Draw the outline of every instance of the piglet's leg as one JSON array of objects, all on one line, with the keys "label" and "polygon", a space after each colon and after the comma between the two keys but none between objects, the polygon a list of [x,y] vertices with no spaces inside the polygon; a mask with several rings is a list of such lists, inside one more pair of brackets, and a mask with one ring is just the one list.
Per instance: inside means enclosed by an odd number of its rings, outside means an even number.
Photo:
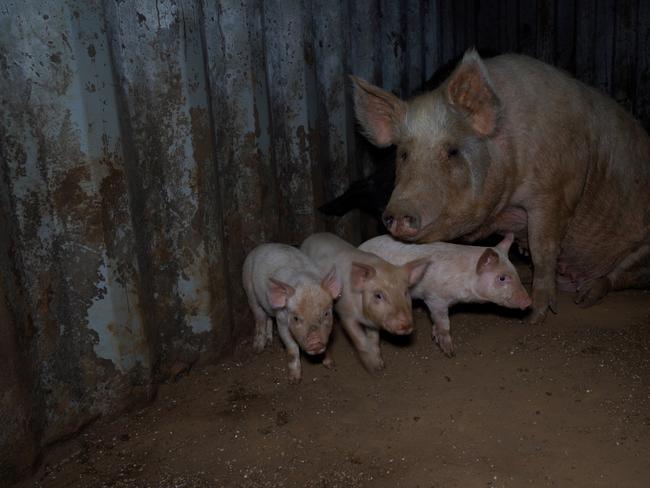
[{"label": "piglet's leg", "polygon": [[286,349],[289,360],[288,367],[289,373],[288,375],[290,383],[296,383],[300,382],[301,378],[300,350],[298,345],[292,336],[286,324],[282,324],[278,321],[278,334]]},{"label": "piglet's leg", "polygon": [[371,329],[366,329],[366,334],[370,348],[373,359],[374,358],[374,362],[375,370],[380,370],[384,369],[385,364],[381,356],[380,343],[380,332],[376,329]]},{"label": "piglet's leg", "polygon": [[334,368],[335,364],[335,361],[332,355],[331,348],[331,346],[328,346],[324,354],[323,360],[322,363],[325,368],[330,369]]},{"label": "piglet's leg", "polygon": [[581,286],[577,293],[575,302],[582,307],[587,307],[594,305],[602,300],[610,290],[617,290],[629,288],[650,288],[650,245],[646,244],[640,247],[620,262],[618,266],[607,275],[588,282]]},{"label": "piglet's leg", "polygon": [[436,342],[445,354],[449,357],[453,356],[454,350],[452,340],[450,333],[450,323],[448,313],[448,307],[432,301],[425,301],[426,304],[430,312],[432,321],[432,337]]},{"label": "piglet's leg", "polygon": [[270,346],[272,344],[273,340],[273,319],[269,317],[268,317],[266,321],[265,338],[265,344],[266,346]]},{"label": "piglet's leg", "polygon": [[379,352],[378,343],[378,331],[376,340],[368,336],[364,330],[363,326],[355,320],[346,319],[341,321],[342,325],[358,352],[361,360],[368,371],[380,371],[385,366]]},{"label": "piglet's leg", "polygon": [[[255,334],[253,344],[253,348],[258,353],[264,350],[264,348],[272,342],[272,320],[258,304],[254,303],[250,303],[250,306],[255,318]],[[271,328],[271,340],[268,340],[268,333],[269,335],[268,326],[270,322]]]}]

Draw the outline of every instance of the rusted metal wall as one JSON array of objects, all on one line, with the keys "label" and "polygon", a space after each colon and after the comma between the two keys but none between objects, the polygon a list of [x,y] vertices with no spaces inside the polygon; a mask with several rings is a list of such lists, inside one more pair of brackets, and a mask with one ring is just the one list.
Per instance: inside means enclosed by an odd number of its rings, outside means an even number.
[{"label": "rusted metal wall", "polygon": [[521,51],[560,65],[613,94],[647,121],[649,114],[648,8],[645,2],[541,1],[236,0],[0,0],[0,169],[0,478],[10,478],[32,461],[43,445],[66,436],[100,415],[117,412],[152,397],[157,384],[199,360],[220,356],[252,328],[240,281],[240,269],[245,253],[264,240],[297,243],[315,230],[330,229],[356,242],[376,229],[355,213],[338,220],[326,220],[314,208],[342,192],[351,181],[374,169],[367,142],[355,132],[347,73],[360,75],[403,96],[420,86],[438,67],[474,44],[492,51]]},{"label": "rusted metal wall", "polygon": [[[252,327],[239,279],[243,257],[258,243],[271,240],[298,243],[314,230],[331,229],[357,242],[364,231],[359,214],[328,222],[314,208],[338,193],[371,166],[352,157],[357,149],[346,78],[349,72],[398,78],[403,89],[420,84],[426,75],[421,54],[406,65],[382,63],[379,48],[383,35],[395,36],[397,59],[406,51],[402,36],[411,25],[400,23],[407,11],[388,1],[392,25],[384,26],[377,16],[369,25],[367,13],[380,7],[377,2],[265,1],[1,0],[0,5],[1,118],[0,241],[0,289],[2,293],[0,349],[0,472],[7,478],[30,462],[40,447],[69,434],[95,418],[150,399],[157,383],[199,360],[224,353]],[[418,65],[413,79],[402,71]],[[425,8],[414,1],[408,8]]]}]

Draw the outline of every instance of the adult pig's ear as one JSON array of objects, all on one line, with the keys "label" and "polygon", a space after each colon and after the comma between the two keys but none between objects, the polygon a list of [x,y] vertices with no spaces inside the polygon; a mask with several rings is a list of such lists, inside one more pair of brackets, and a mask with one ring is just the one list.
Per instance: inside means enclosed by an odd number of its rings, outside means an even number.
[{"label": "adult pig's ear", "polygon": [[507,233],[502,240],[496,246],[497,250],[498,249],[506,255],[507,255],[512,244],[514,239],[514,237],[513,233]]},{"label": "adult pig's ear", "polygon": [[269,278],[268,298],[272,308],[275,309],[281,309],[286,307],[288,299],[295,294],[295,289],[289,285],[273,278]]},{"label": "adult pig's ear", "polygon": [[497,265],[499,261],[499,257],[498,253],[491,248],[487,248],[480,257],[477,263],[476,270],[477,274],[481,274],[488,271],[496,265]]},{"label": "adult pig's ear", "polygon": [[400,130],[405,120],[407,108],[406,103],[394,95],[359,78],[351,75],[354,89],[354,104],[356,117],[364,134],[370,142],[379,147],[386,147],[397,143]]},{"label": "adult pig's ear", "polygon": [[340,278],[337,276],[336,267],[332,266],[331,270],[328,273],[321,281],[321,287],[327,291],[333,299],[337,299],[341,295],[342,289],[342,284]]},{"label": "adult pig's ear", "polygon": [[350,280],[351,286],[354,291],[360,291],[364,289],[366,284],[370,280],[376,275],[376,270],[373,266],[362,263],[354,262],[351,263]]},{"label": "adult pig's ear", "polygon": [[493,88],[483,61],[475,50],[468,50],[462,60],[450,77],[446,87],[446,97],[451,106],[468,115],[474,130],[482,136],[491,136],[496,131],[500,112],[500,102]]}]

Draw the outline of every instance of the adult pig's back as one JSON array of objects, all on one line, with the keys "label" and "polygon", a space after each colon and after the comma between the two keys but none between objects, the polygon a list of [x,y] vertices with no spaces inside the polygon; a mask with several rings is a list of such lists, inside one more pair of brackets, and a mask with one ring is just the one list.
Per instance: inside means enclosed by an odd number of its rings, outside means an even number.
[{"label": "adult pig's back", "polygon": [[501,93],[506,112],[504,118],[504,134],[514,134],[510,139],[518,170],[523,175],[513,196],[512,203],[535,210],[535,206],[558,208],[568,216],[558,219],[557,226],[562,228],[557,280],[563,289],[581,290],[583,299],[594,301],[599,298],[593,289],[603,277],[608,277],[609,287],[647,286],[647,277],[643,278],[643,269],[634,271],[643,260],[644,243],[647,247],[650,230],[650,141],[647,134],[637,121],[611,99],[554,68],[523,56],[497,57],[489,68],[494,75],[496,90]]}]

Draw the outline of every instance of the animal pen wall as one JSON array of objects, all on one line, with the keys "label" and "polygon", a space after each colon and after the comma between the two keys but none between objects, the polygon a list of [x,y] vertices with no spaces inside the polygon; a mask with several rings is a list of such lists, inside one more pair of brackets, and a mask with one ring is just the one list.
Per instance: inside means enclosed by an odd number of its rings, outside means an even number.
[{"label": "animal pen wall", "polygon": [[314,210],[375,167],[366,142],[356,134],[347,75],[353,73],[405,97],[422,85],[435,71],[473,45],[492,53],[512,51],[528,54],[566,69],[613,96],[650,127],[650,3],[642,1],[518,1],[248,0],[244,1],[0,0],[1,124],[0,241],[0,478],[12,478],[34,460],[42,447],[72,433],[99,416],[115,413],[151,398],[157,385],[201,360],[215,360],[252,329],[241,285],[240,267],[247,252],[262,241],[299,242],[313,231],[328,229],[357,243],[374,230],[374,224],[355,212],[340,219],[326,218]]}]

